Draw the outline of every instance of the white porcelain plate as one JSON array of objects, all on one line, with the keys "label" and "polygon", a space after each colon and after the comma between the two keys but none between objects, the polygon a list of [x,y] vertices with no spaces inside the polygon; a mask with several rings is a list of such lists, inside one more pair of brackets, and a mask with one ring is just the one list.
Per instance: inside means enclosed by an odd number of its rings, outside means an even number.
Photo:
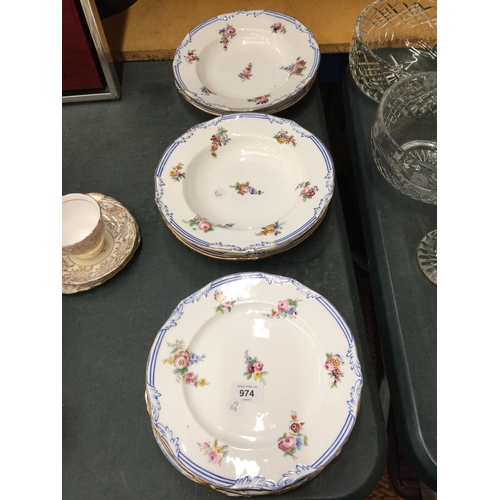
[{"label": "white porcelain plate", "polygon": [[155,196],[158,207],[167,225],[184,240],[194,247],[249,256],[256,253],[272,252],[297,240],[315,226],[328,207],[334,188],[334,170],[332,158],[322,142],[312,134],[292,121],[270,115],[255,113],[226,115],[195,126],[174,142],[164,153],[155,172]]},{"label": "white porcelain plate", "polygon": [[[311,80],[303,89],[298,92],[290,99],[282,101],[271,108],[266,108],[265,112],[269,114],[275,114],[280,112],[290,107],[295,104],[307,95],[313,84],[315,80]],[[233,113],[233,111],[223,110],[208,107],[199,102],[194,101],[191,97],[183,92],[177,87],[182,96],[191,104],[201,110],[213,115],[220,116],[224,114],[228,114]]]},{"label": "white porcelain plate", "polygon": [[347,325],[335,307],[325,298],[291,278],[259,273],[243,273],[226,276],[209,284],[181,302],[158,333],[150,352],[146,372],[146,392],[152,424],[161,438],[164,452],[196,480],[233,492],[279,492],[316,475],[340,452],[355,424],[363,381],[354,339]]},{"label": "white porcelain plate", "polygon": [[226,111],[244,111],[265,110],[291,98],[306,87],[309,82],[315,78],[320,63],[320,51],[312,33],[294,18],[280,13],[266,10],[252,11],[239,11],[214,17],[197,26],[189,32],[177,49],[174,58],[173,67],[174,79],[179,89],[194,101],[206,107]]}]

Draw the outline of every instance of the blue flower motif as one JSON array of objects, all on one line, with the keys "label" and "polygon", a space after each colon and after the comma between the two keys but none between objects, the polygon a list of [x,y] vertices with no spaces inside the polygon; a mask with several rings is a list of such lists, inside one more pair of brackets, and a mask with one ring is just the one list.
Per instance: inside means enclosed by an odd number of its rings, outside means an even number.
[{"label": "blue flower motif", "polygon": [[299,451],[300,450],[303,444],[302,439],[301,437],[297,437],[296,440],[296,447]]},{"label": "blue flower motif", "polygon": [[206,357],[206,355],[199,356],[193,353],[191,355],[191,359],[189,364],[195,364],[199,362],[199,361],[203,361]]}]

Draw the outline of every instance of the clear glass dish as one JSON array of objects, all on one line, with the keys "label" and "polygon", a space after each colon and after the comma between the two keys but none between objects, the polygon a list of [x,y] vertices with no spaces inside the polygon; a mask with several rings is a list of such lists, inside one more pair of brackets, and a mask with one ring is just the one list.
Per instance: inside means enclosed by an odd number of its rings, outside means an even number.
[{"label": "clear glass dish", "polygon": [[379,171],[390,184],[404,194],[416,200],[431,204],[437,204],[437,72],[425,72],[409,76],[397,82],[386,91],[378,107],[371,134],[372,153]]},{"label": "clear glass dish", "polygon": [[356,21],[349,53],[349,65],[354,80],[360,89],[369,97],[377,102],[381,100],[383,93],[395,82],[412,74],[437,70],[437,0],[414,0],[409,3],[386,0],[380,0],[370,4],[361,12]]}]

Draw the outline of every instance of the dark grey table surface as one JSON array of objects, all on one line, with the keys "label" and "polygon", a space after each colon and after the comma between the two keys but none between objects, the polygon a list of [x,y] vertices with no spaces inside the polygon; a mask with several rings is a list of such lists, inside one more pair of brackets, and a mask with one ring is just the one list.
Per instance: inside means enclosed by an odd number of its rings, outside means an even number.
[{"label": "dark grey table surface", "polygon": [[348,68],[344,82],[344,103],[355,179],[374,294],[378,328],[397,433],[403,453],[417,475],[433,490],[437,491],[437,286],[429,280],[420,269],[417,259],[417,248],[420,241],[427,233],[437,228],[437,207],[414,200],[402,194],[388,183],[378,171],[371,153],[371,131],[378,104],[365,96],[355,83]]},{"label": "dark grey table surface", "polygon": [[[164,457],[153,436],[144,399],[146,361],[156,334],[180,301],[216,278],[236,272],[259,271],[292,277],[324,296],[334,304],[349,325],[356,340],[364,379],[359,415],[352,433],[340,454],[314,479],[281,497],[294,499],[364,499],[375,488],[384,471],[387,457],[387,438],[348,245],[339,195],[336,191],[326,217],[316,231],[300,245],[284,253],[256,261],[222,261],[203,256],[184,246],[165,226],[154,200],[154,172],[164,150],[193,125],[214,118],[186,102],[174,87],[171,61],[127,62],[123,66],[123,89],[121,100],[65,104],[62,110],[63,153],[62,194],[73,192],[99,192],[114,198],[126,206],[139,224],[142,239],[140,247],[128,265],[109,281],[88,291],[62,296],[62,459],[62,490],[64,499],[108,499],[221,498],[226,496],[184,478]],[[319,89],[316,83],[308,95],[281,115],[300,124],[328,145],[328,138]]]}]

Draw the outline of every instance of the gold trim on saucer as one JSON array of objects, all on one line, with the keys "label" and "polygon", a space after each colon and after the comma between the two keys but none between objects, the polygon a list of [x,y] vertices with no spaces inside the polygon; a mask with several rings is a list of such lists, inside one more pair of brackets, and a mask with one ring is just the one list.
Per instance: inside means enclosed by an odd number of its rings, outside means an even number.
[{"label": "gold trim on saucer", "polygon": [[138,225],[134,218],[124,206],[113,198],[97,193],[87,193],[97,200],[101,207],[102,215],[106,230],[111,236],[113,241],[109,255],[103,260],[97,258],[98,262],[87,265],[79,265],[62,253],[62,294],[71,294],[90,289],[103,283],[112,277],[123,268],[130,260],[140,244],[140,234]]}]

